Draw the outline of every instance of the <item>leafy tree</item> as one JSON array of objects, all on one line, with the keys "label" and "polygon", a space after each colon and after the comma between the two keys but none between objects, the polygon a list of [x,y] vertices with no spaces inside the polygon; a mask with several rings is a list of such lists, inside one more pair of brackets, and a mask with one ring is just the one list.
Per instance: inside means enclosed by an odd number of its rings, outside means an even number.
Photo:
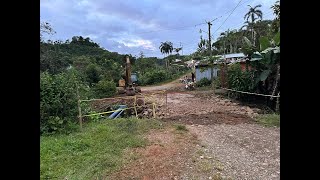
[{"label": "leafy tree", "polygon": [[40,22],[40,42],[42,42],[43,35],[44,33],[47,34],[54,34],[55,32],[51,26],[48,22]]},{"label": "leafy tree", "polygon": [[52,75],[47,72],[40,73],[40,133],[45,133],[60,132],[66,130],[69,126],[77,121],[77,114],[78,112],[77,107],[77,103],[76,84],[78,84],[79,89],[85,89],[85,87],[75,76],[75,72],[69,72]]},{"label": "leafy tree", "polygon": [[86,68],[85,73],[90,86],[99,82],[101,78],[100,76],[101,74],[101,68],[95,64],[89,64]]},{"label": "leafy tree", "polygon": [[98,98],[104,98],[113,96],[116,92],[116,84],[114,82],[110,81],[104,79],[104,80],[99,81],[94,87],[93,89],[95,93],[95,96]]}]

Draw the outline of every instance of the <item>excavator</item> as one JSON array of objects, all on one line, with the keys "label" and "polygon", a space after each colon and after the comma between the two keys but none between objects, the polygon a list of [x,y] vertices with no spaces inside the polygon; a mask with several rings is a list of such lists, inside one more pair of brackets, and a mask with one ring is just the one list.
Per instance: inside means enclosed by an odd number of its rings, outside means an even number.
[{"label": "excavator", "polygon": [[[124,93],[129,96],[134,96],[136,93],[141,92],[141,88],[137,86],[136,78],[134,78],[132,77],[131,68],[131,63],[129,58],[127,55],[125,63],[125,72],[122,79],[119,80],[119,87],[117,87],[117,90],[119,94],[124,94]],[[133,79],[135,79],[135,83],[134,81]]]}]

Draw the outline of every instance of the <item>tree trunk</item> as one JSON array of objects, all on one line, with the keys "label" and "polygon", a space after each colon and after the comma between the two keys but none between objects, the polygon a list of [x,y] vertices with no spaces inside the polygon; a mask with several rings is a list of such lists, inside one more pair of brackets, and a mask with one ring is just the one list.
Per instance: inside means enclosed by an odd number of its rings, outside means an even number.
[{"label": "tree trunk", "polygon": [[[277,87],[279,79],[280,79],[280,64],[278,64],[277,67],[277,74],[275,84],[273,89],[272,96],[274,96],[276,92]],[[271,100],[274,98],[272,97],[269,99]]]}]

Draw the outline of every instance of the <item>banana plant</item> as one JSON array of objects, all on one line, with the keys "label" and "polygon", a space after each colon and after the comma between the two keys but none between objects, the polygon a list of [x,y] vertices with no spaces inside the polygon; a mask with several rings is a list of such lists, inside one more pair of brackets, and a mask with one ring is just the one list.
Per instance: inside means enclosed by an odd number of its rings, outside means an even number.
[{"label": "banana plant", "polygon": [[[271,39],[266,38],[268,37],[262,37],[259,39],[260,43],[260,53],[256,52],[256,48],[247,37],[244,37],[243,39],[246,45],[242,47],[242,52],[251,58],[250,65],[255,68],[254,69],[254,83],[256,87],[261,81],[264,82],[269,78],[276,77],[276,78],[275,82],[273,86],[273,94],[274,94],[277,88],[278,82],[280,78],[280,32],[279,32]],[[276,76],[271,76],[274,75]]]},{"label": "banana plant", "polygon": [[272,95],[275,95],[279,82],[280,78],[280,32],[279,32],[270,40],[265,37],[261,37],[260,40],[260,48],[261,52],[257,55],[260,56],[260,61],[252,63],[256,65],[256,69],[258,69],[256,79],[256,84],[260,81],[264,82],[268,78],[275,78],[273,85]]}]

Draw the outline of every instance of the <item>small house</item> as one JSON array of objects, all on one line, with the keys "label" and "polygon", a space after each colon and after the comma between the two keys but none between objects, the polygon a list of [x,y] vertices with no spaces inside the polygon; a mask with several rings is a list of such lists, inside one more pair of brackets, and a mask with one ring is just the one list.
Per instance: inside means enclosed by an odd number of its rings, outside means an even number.
[{"label": "small house", "polygon": [[[195,68],[195,73],[196,81],[200,81],[201,79],[206,78],[210,80],[211,80],[211,67],[208,66],[210,65],[197,65]],[[213,78],[216,78],[218,75],[219,68],[217,67],[213,67]]]}]

